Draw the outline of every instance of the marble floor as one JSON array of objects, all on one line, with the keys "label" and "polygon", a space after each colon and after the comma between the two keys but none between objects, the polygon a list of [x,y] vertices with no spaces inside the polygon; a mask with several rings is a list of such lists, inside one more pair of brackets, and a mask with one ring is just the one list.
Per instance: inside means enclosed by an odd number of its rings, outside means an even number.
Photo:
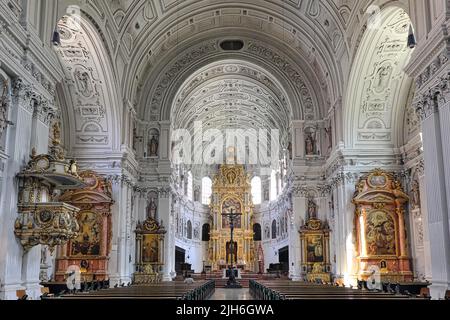
[{"label": "marble floor", "polygon": [[211,300],[253,300],[248,288],[244,289],[230,289],[216,288],[214,293],[210,299]]}]

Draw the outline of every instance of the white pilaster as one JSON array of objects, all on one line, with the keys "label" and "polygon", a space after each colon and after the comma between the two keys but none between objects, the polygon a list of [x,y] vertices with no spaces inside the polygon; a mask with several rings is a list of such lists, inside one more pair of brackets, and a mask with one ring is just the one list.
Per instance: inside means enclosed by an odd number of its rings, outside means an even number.
[{"label": "white pilaster", "polygon": [[444,174],[444,166],[440,120],[438,112],[433,112],[422,122],[424,145],[425,174],[427,202],[428,224],[430,243],[432,277],[431,296],[436,299],[443,298],[445,292],[448,288],[450,280],[450,264],[448,263],[450,256],[450,241],[448,225],[448,212],[446,184]]}]

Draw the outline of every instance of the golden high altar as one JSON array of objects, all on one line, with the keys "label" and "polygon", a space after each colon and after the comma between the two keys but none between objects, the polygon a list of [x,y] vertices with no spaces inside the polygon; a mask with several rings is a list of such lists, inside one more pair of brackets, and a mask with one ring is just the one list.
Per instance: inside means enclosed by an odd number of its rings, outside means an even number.
[{"label": "golden high altar", "polygon": [[[256,267],[254,262],[255,258],[255,251],[253,239],[253,224],[252,220],[253,212],[253,205],[251,197],[251,185],[249,181],[249,176],[246,174],[242,165],[222,165],[219,172],[214,178],[213,183],[211,205],[210,203],[212,226],[210,234],[209,253],[209,262],[214,270],[219,270],[224,268],[231,263],[231,248],[233,248],[233,264],[239,268],[253,272]],[[229,219],[222,215],[230,212],[242,214],[235,219],[234,228],[234,245],[230,246],[230,235],[231,231],[230,226]]]}]

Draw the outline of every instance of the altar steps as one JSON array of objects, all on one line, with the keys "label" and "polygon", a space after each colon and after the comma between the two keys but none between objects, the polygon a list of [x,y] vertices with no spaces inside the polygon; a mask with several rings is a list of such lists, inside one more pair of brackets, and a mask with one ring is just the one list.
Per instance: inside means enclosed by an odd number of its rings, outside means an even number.
[{"label": "altar steps", "polygon": [[[278,276],[274,274],[260,274],[252,272],[241,272],[241,279],[236,280],[241,284],[243,288],[249,288],[249,284],[251,280],[257,281],[260,280],[274,280],[278,279],[283,280],[289,279],[285,276]],[[216,288],[222,288],[226,286],[228,279],[223,279],[223,273],[218,271],[205,274],[191,274],[195,281],[207,280],[211,280],[215,281]]]}]

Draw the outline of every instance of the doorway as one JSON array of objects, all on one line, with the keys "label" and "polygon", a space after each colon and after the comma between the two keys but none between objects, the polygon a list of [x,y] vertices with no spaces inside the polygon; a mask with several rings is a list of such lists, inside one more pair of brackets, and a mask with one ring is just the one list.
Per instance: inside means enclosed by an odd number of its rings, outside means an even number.
[{"label": "doorway", "polygon": [[288,272],[289,270],[289,248],[287,245],[286,247],[279,249],[279,253],[278,254],[279,258],[279,262],[281,265],[281,270],[284,272]]},{"label": "doorway", "polygon": [[183,249],[176,246],[175,249],[175,271],[178,273],[182,273],[182,266],[185,262],[186,250]]}]

